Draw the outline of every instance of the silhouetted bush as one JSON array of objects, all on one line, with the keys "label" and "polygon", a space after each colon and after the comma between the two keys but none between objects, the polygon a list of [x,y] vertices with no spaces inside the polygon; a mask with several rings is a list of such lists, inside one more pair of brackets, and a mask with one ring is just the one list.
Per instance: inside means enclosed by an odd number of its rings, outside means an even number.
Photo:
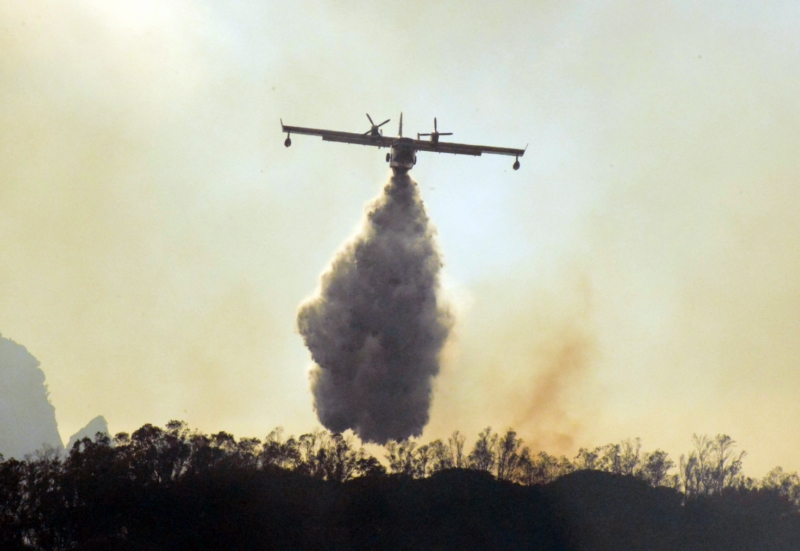
[{"label": "silhouetted bush", "polygon": [[461,434],[422,445],[416,440],[387,443],[382,464],[351,437],[319,431],[285,439],[278,429],[264,439],[237,439],[224,432],[208,435],[189,430],[183,422],[170,422],[164,429],[147,424],[133,433],[82,440],[66,455],[48,449],[23,461],[0,459],[0,550],[127,550],[411,549],[656,550],[797,550],[800,542],[799,486],[797,475],[776,468],[759,482],[741,474],[742,452],[735,452],[735,442],[727,436],[694,437],[694,450],[681,458],[677,474],[666,452],[643,452],[638,439],[579,452],[573,461],[530,451],[512,429],[501,435],[485,428],[468,454]]}]

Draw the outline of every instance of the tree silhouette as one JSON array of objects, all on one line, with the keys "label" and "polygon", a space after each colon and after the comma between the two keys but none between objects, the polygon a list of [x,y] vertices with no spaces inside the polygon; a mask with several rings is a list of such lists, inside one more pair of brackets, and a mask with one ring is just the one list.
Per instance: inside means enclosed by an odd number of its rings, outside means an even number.
[{"label": "tree silhouette", "polygon": [[496,450],[498,439],[497,433],[492,432],[491,427],[487,427],[480,433],[474,446],[468,457],[468,467],[475,470],[491,472],[496,467],[497,457]]},{"label": "tree silhouette", "polygon": [[407,439],[399,442],[392,440],[388,441],[384,447],[386,451],[385,457],[388,462],[388,472],[394,474],[400,474],[411,477],[418,478],[424,476],[424,472],[419,472],[419,463],[416,456],[417,441],[412,439]]},{"label": "tree silhouette", "polygon": [[318,430],[301,436],[298,441],[299,460],[295,470],[305,475],[326,480],[331,480],[342,482],[368,474],[377,474],[383,469],[376,460],[368,456],[362,447],[354,449],[352,436],[346,437],[339,433],[332,433],[325,431]]},{"label": "tree silhouette", "polygon": [[735,442],[727,435],[722,434],[712,438],[694,434],[693,439],[694,449],[686,456],[681,456],[678,476],[683,492],[687,499],[693,499],[698,497],[719,494],[726,488],[734,486],[744,481],[739,475],[742,467],[742,459],[746,455],[744,451],[735,453]]},{"label": "tree silhouette", "polygon": [[675,475],[669,475],[669,471],[674,467],[674,462],[670,460],[667,453],[661,450],[655,450],[655,451],[644,455],[643,464],[637,475],[654,487],[663,486],[675,487],[676,483]]},{"label": "tree silhouette", "polygon": [[101,435],[79,441],[67,455],[47,448],[21,461],[0,459],[0,550],[237,549],[427,548],[467,550],[493,548],[554,550],[561,549],[795,550],[800,539],[800,476],[777,467],[760,480],[743,477],[743,454],[728,435],[692,437],[693,450],[680,458],[678,469],[664,451],[643,452],[639,438],[589,449],[583,447],[573,460],[530,450],[512,428],[500,435],[487,428],[480,432],[468,456],[464,454],[466,440],[460,433],[424,444],[415,439],[386,443],[384,463],[371,456],[354,436],[319,430],[287,438],[277,428],[264,439],[238,438],[224,431],[209,435],[189,429],[184,422],[172,421],[163,428],[147,424],[131,434]]},{"label": "tree silhouette", "polygon": [[499,480],[511,481],[515,481],[519,479],[522,459],[520,453],[522,447],[523,441],[517,437],[517,433],[510,428],[499,440],[497,446],[496,475]]},{"label": "tree silhouette", "polygon": [[800,478],[796,472],[790,473],[785,473],[781,467],[776,467],[767,474],[762,480],[759,487],[768,491],[773,492],[784,498],[796,508],[800,511]]},{"label": "tree silhouette", "polygon": [[454,431],[448,440],[448,445],[453,467],[459,469],[466,468],[467,464],[465,456],[464,457],[465,436],[458,431]]}]

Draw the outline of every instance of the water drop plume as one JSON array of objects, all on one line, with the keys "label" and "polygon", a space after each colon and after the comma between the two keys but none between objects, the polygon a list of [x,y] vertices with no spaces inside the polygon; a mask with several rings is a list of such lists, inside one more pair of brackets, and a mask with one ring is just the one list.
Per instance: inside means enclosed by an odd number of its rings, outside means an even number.
[{"label": "water drop plume", "polygon": [[299,308],[298,328],[314,360],[310,375],[315,408],[320,421],[329,430],[340,432],[351,429],[364,440],[379,443],[420,435],[429,418],[433,380],[439,371],[439,355],[452,326],[452,314],[437,296],[441,263],[434,239],[434,231],[425,212],[416,184],[405,173],[392,176],[379,197],[370,205],[361,232],[337,253],[329,269],[323,275],[318,293]]}]

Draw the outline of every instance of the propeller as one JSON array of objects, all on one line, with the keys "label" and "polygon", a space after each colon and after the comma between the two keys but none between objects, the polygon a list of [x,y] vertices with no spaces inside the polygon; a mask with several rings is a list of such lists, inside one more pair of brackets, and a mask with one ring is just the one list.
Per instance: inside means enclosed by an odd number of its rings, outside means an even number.
[{"label": "propeller", "polygon": [[434,131],[431,133],[418,133],[418,140],[422,136],[431,136],[431,141],[435,143],[438,142],[440,136],[449,136],[454,134],[451,133],[438,132],[437,121],[434,117]]},{"label": "propeller", "polygon": [[366,114],[367,118],[368,118],[372,128],[363,134],[366,135],[381,136],[379,128],[391,121],[389,119],[377,125],[374,123],[369,114]]}]

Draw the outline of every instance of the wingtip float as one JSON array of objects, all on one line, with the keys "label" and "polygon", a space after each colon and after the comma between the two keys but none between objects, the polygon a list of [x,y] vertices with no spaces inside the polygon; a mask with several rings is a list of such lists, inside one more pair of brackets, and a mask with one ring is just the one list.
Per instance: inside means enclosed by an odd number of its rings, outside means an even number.
[{"label": "wingtip float", "polygon": [[[386,154],[386,159],[395,174],[404,174],[415,165],[417,151],[423,151],[478,156],[485,153],[512,156],[516,158],[512,168],[517,171],[520,166],[519,158],[523,156],[527,148],[519,149],[445,142],[440,140],[440,136],[451,136],[452,132],[439,132],[436,118],[434,118],[434,131],[430,133],[417,133],[417,139],[403,137],[403,121],[400,113],[398,136],[393,138],[383,136],[381,127],[388,123],[390,119],[376,125],[368,113],[367,115],[371,128],[363,133],[355,133],[300,127],[284,125],[281,119],[281,130],[287,134],[284,145],[291,147],[291,133],[320,136],[324,141],[328,141],[389,148],[390,152]],[[422,136],[429,136],[426,140],[421,139]]]}]

